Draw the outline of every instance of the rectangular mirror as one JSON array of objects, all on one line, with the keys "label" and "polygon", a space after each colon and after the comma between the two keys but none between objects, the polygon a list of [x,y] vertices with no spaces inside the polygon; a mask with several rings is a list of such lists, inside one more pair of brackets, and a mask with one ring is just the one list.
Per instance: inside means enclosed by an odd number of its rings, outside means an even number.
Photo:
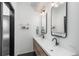
[{"label": "rectangular mirror", "polygon": [[51,10],[51,34],[54,36],[61,37],[65,38],[67,35],[67,2],[63,2],[63,3],[56,2],[56,6],[53,6]]},{"label": "rectangular mirror", "polygon": [[46,34],[47,32],[47,13],[43,15],[41,15],[41,32],[42,34]]}]

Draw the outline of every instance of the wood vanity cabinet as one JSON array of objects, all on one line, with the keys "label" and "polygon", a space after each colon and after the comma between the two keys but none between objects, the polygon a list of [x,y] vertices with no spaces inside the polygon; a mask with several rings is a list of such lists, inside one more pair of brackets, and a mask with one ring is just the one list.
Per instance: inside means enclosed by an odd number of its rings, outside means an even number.
[{"label": "wood vanity cabinet", "polygon": [[37,56],[47,56],[47,55],[37,42],[33,39],[33,49]]}]

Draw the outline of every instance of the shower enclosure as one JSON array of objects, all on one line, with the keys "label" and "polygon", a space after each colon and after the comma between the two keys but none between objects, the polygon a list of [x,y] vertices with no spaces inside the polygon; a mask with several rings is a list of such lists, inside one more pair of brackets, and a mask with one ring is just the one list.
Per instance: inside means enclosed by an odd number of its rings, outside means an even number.
[{"label": "shower enclosure", "polygon": [[11,3],[9,2],[0,2],[0,56],[13,56],[14,54],[14,10]]}]

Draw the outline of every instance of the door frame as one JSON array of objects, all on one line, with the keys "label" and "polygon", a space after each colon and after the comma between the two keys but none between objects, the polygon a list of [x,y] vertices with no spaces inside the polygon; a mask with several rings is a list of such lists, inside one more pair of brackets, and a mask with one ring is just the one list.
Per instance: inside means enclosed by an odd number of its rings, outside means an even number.
[{"label": "door frame", "polygon": [[[15,12],[13,7],[11,3],[9,2],[5,2],[4,1],[5,5],[9,8],[10,12],[10,34],[9,32],[10,36],[10,42],[9,46],[10,44],[9,49],[9,54],[10,56],[14,56],[14,33],[15,35],[14,30],[14,13],[15,15],[14,11]],[[3,21],[2,17],[3,5],[2,3],[4,3],[2,2],[0,2],[0,48],[1,48],[0,52],[0,56],[2,56],[2,37],[3,33],[2,30],[3,32],[2,25],[2,19]]]},{"label": "door frame", "polygon": [[2,3],[0,1],[0,56],[2,56]]}]

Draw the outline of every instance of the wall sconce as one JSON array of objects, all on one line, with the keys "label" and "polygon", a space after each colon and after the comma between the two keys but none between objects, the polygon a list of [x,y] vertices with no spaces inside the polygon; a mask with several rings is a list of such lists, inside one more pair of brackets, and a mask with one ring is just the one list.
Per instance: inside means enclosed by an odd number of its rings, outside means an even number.
[{"label": "wall sconce", "polygon": [[46,11],[43,7],[43,9],[41,9],[41,15],[43,15],[47,12]]},{"label": "wall sconce", "polygon": [[58,7],[60,5],[56,2],[52,2],[51,5],[53,7]]}]

